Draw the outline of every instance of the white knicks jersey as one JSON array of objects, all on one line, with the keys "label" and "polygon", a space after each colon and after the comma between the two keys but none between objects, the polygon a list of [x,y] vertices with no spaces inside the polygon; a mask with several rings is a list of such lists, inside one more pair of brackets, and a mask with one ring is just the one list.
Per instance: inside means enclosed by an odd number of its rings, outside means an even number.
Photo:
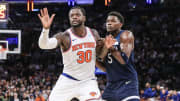
[{"label": "white knicks jersey", "polygon": [[95,49],[96,45],[96,42],[94,37],[92,33],[90,28],[86,27],[86,35],[83,37],[79,37],[73,33],[72,32],[71,28],[67,30],[70,35],[71,40],[71,44],[69,48],[70,49],[65,52],[62,52],[64,66],[63,73],[66,73],[79,80],[83,80],[95,78],[95,73],[94,75],[95,69],[96,53]]}]

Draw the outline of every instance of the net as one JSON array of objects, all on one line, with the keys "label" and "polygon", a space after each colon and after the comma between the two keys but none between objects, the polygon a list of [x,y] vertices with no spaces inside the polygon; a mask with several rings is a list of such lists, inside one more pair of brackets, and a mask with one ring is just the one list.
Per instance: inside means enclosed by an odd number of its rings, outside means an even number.
[{"label": "net", "polygon": [[0,60],[6,60],[7,58],[7,50],[4,50],[0,49]]}]

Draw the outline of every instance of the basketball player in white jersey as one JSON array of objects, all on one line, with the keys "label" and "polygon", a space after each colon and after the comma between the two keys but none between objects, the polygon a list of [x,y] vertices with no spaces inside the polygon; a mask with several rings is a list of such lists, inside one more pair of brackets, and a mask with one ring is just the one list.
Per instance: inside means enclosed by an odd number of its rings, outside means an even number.
[{"label": "basketball player in white jersey", "polygon": [[59,45],[61,48],[62,53],[63,57],[64,67],[63,73],[60,76],[49,97],[49,101],[69,101],[74,97],[78,98],[81,101],[100,101],[101,94],[100,93],[94,72],[95,70],[95,66],[96,54],[95,52],[96,42],[99,38],[98,32],[96,30],[92,29],[89,28],[84,25],[86,18],[84,9],[80,7],[74,7],[70,9],[69,14],[69,21],[70,19],[71,28],[68,29],[62,33],[59,33],[54,36],[56,37],[49,38],[49,29],[52,23],[52,22],[55,15],[54,13],[50,18],[49,16],[47,8],[45,8],[41,10],[41,14],[38,14],[39,17],[43,26],[43,29],[39,39],[39,47],[42,49],[51,49],[55,48]]}]

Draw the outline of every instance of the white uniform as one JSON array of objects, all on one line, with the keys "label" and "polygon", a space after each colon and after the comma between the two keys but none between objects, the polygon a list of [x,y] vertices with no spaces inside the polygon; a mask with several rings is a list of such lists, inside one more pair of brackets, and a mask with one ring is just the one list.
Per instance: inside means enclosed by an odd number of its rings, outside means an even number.
[{"label": "white uniform", "polygon": [[62,53],[63,56],[64,68],[62,76],[61,74],[49,97],[49,101],[69,101],[74,97],[78,98],[81,101],[100,101],[101,94],[100,93],[94,72],[95,72],[96,51],[95,53],[96,42],[94,36],[93,36],[91,31],[87,26],[86,28],[86,36],[81,38],[72,33],[71,29],[68,29],[67,32],[69,33],[71,40],[71,44],[68,50],[67,51]]}]

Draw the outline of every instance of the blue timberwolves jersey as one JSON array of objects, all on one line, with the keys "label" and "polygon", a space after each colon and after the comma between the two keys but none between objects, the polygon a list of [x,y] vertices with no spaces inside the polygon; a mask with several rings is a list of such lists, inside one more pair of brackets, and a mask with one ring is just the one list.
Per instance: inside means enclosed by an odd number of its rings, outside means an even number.
[{"label": "blue timberwolves jersey", "polygon": [[[108,82],[126,81],[138,81],[137,74],[136,69],[135,71],[134,60],[134,51],[132,51],[129,60],[125,53],[121,52],[121,55],[123,59],[125,62],[125,64],[122,64],[111,55],[111,53],[108,53],[108,54],[105,59],[105,65],[107,66],[105,66],[107,74],[107,78]],[[120,32],[116,38],[116,39],[118,42],[119,43],[120,43],[120,35],[124,32],[123,30],[121,31]],[[120,46],[119,44],[117,45]]]}]

